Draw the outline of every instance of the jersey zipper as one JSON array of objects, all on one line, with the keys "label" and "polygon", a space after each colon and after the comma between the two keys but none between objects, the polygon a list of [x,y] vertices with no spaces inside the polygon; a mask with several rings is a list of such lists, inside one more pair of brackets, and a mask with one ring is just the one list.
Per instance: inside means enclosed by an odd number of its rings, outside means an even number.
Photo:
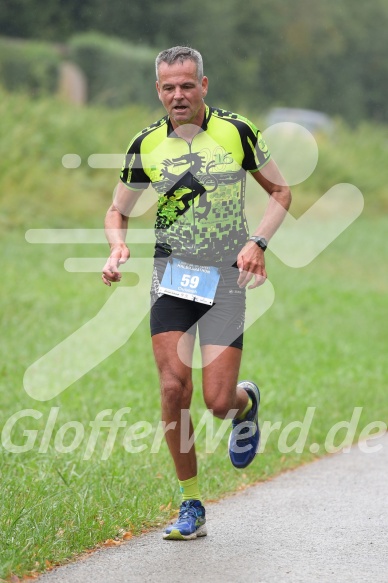
[{"label": "jersey zipper", "polygon": [[190,186],[192,191],[192,198],[191,196],[192,204],[192,223],[191,227],[192,235],[192,247],[191,252],[194,256],[195,252],[196,244],[194,231],[196,224],[195,214],[194,201],[194,179],[193,175],[191,171],[193,167],[192,152],[192,142],[195,137],[195,135],[191,142],[187,142],[183,137],[178,139],[182,139],[187,143],[191,160],[190,161],[190,173],[191,177],[190,182],[191,182]]},{"label": "jersey zipper", "polygon": [[[191,176],[191,180],[192,198],[192,208],[193,226],[195,229],[196,224],[195,217],[194,196],[194,178],[192,172],[190,172]],[[191,170],[193,166],[192,153],[192,141],[188,143],[189,147],[190,156],[191,160],[190,164]],[[195,246],[194,232],[193,230],[194,248]]]}]

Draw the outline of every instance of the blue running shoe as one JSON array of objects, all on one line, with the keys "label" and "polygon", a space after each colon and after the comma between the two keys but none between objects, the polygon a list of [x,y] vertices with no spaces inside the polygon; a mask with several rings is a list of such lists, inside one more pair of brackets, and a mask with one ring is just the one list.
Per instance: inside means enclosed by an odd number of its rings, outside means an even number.
[{"label": "blue running shoe", "polygon": [[258,388],[252,381],[241,381],[237,386],[243,388],[252,399],[252,408],[247,414],[244,420],[232,419],[232,429],[229,440],[229,456],[233,465],[237,468],[241,469],[247,467],[253,460],[258,450],[260,439],[260,431],[258,421],[258,412],[260,401],[260,393]]},{"label": "blue running shoe", "polygon": [[199,500],[191,499],[182,502],[180,509],[179,516],[176,522],[168,526],[163,534],[163,538],[167,540],[189,540],[207,535],[205,514],[205,509]]}]

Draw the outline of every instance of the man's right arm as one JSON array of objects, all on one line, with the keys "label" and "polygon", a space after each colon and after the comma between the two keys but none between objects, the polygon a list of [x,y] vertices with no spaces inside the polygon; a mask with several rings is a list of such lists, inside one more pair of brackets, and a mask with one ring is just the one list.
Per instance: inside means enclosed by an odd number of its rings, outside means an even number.
[{"label": "man's right arm", "polygon": [[130,258],[130,252],[125,242],[128,223],[128,217],[141,194],[143,190],[132,190],[128,188],[120,181],[116,190],[113,204],[108,209],[105,219],[105,231],[106,237],[110,246],[110,255],[103,269],[102,276],[102,281],[110,287],[112,282],[119,282],[121,279],[121,274],[119,270],[120,265],[124,264]]}]

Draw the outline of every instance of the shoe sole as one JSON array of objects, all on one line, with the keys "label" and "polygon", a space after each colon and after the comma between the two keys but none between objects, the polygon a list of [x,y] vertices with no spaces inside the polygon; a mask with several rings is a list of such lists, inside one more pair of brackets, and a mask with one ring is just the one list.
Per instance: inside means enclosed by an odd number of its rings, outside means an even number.
[{"label": "shoe sole", "polygon": [[166,540],[191,540],[195,539],[199,537],[207,536],[207,532],[206,525],[202,525],[193,533],[189,535],[184,535],[177,529],[173,529],[170,533],[166,534],[163,534],[163,539]]}]

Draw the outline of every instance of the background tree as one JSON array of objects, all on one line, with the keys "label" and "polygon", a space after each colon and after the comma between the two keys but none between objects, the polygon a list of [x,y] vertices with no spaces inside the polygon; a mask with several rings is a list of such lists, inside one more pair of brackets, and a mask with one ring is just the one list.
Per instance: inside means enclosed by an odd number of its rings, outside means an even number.
[{"label": "background tree", "polygon": [[132,0],[128,2],[120,0],[46,0],[3,0],[0,6],[0,33],[6,36],[46,40],[52,42],[65,43],[75,34],[94,30],[105,35],[117,37],[134,45],[146,45],[156,53],[163,48],[178,44],[188,44],[198,48],[205,56],[206,72],[211,79],[209,102],[233,108],[241,107],[262,109],[276,105],[319,109],[355,122],[365,117],[388,122],[388,111],[385,104],[388,87],[388,53],[386,39],[388,24],[388,3],[384,0],[370,0],[367,4],[350,0],[326,0],[322,2],[307,0],[225,0],[218,2],[179,0]]}]

